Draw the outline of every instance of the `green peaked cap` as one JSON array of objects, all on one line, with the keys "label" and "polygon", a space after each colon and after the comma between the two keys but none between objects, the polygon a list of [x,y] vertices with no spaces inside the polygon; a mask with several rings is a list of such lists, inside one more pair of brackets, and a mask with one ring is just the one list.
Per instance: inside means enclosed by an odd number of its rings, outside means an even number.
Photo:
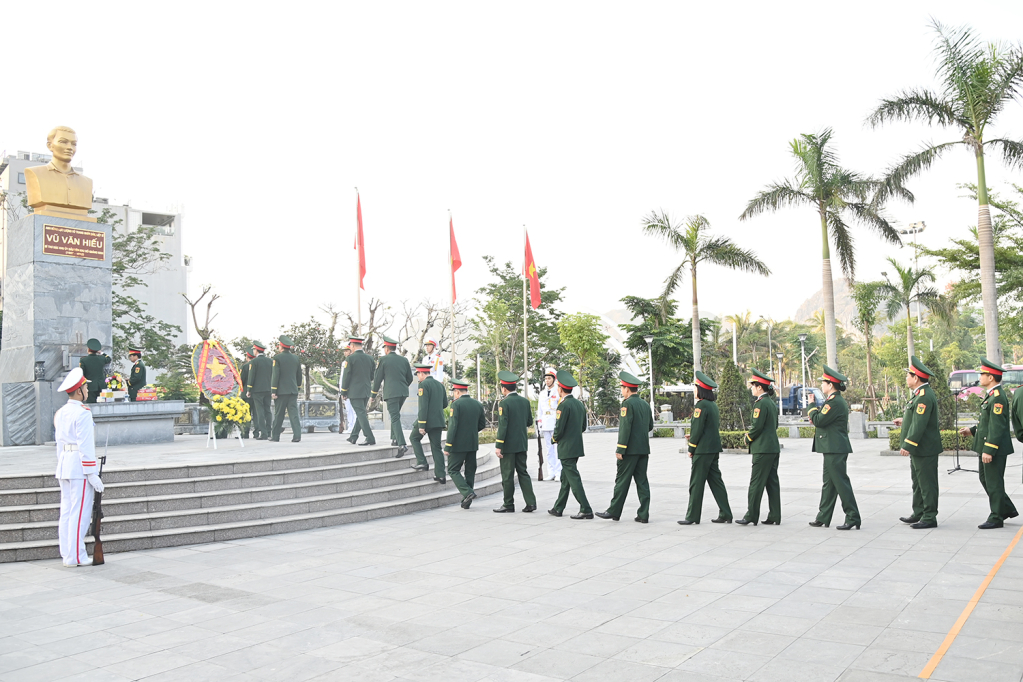
[{"label": "green peaked cap", "polygon": [[88,350],[93,351],[100,351],[102,348],[101,342],[95,338],[90,338],[87,342],[87,346]]},{"label": "green peaked cap", "polygon": [[934,372],[929,369],[925,364],[920,361],[918,357],[914,355],[911,358],[911,366],[908,371],[919,376],[922,374],[927,376],[923,378],[929,378],[934,376]]},{"label": "green peaked cap", "polygon": [[620,381],[625,385],[632,387],[637,387],[645,382],[639,379],[630,373],[623,370],[619,375]]},{"label": "green peaked cap", "polygon": [[382,335],[382,338],[385,345],[397,346],[398,342],[394,339],[386,335]]},{"label": "green peaked cap", "polygon": [[281,335],[279,338],[279,342],[285,346],[292,347],[295,345],[293,341],[290,336],[286,335]]},{"label": "green peaked cap", "polygon": [[266,347],[261,341],[255,340],[253,341],[252,342],[252,346],[261,350],[265,350]]},{"label": "green peaked cap", "polygon": [[755,379],[761,379],[758,383],[765,384],[769,384],[773,383],[773,379],[766,375],[756,369],[751,369],[751,373]]},{"label": "green peaked cap", "polygon": [[503,384],[516,385],[520,378],[514,373],[509,371],[499,371],[498,376],[499,382]]},{"label": "green peaked cap", "polygon": [[561,370],[557,372],[556,378],[558,383],[564,387],[570,389],[578,386],[577,382],[569,372],[564,370]]},{"label": "green peaked cap", "polygon": [[702,385],[711,389],[717,389],[718,385],[715,381],[701,371],[697,370],[695,373],[695,379],[697,383]]},{"label": "green peaked cap", "polygon": [[464,379],[452,379],[452,389],[467,390],[470,384],[470,382]]},{"label": "green peaked cap", "polygon": [[981,371],[990,370],[995,374],[1000,375],[1004,373],[1004,368],[993,362],[992,362],[985,357],[981,361]]},{"label": "green peaked cap", "polygon": [[823,365],[823,370],[821,379],[833,383],[844,383],[848,381],[848,378],[844,375],[826,365]]},{"label": "green peaked cap", "polygon": [[428,373],[432,371],[432,365],[428,364],[418,363],[414,366],[417,372],[426,372]]}]

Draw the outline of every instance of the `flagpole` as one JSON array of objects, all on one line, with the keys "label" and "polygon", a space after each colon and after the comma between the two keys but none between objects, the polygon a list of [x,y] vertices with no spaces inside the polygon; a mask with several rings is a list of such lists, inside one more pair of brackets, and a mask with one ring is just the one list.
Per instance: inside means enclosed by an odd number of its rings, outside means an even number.
[{"label": "flagpole", "polygon": [[527,275],[526,250],[527,234],[525,225],[523,225],[523,267],[522,271],[523,279],[523,355],[524,361],[523,376],[525,397],[529,399],[528,360],[528,346],[527,323],[528,316],[527,307]]},{"label": "flagpole", "polygon": [[[359,249],[359,243],[360,239],[359,230],[359,215],[357,212],[356,239],[356,247],[355,252],[356,265],[355,269],[357,297],[357,319],[358,327],[356,334],[361,336],[361,265]],[[361,211],[361,203],[358,188],[355,187],[357,194],[357,202],[358,210]]]},{"label": "flagpole", "polygon": [[456,352],[455,345],[455,287],[453,255],[451,249],[451,237],[453,229],[453,219],[449,208],[449,269],[451,272],[451,307],[450,311],[451,327],[451,359],[452,381],[457,377]]}]

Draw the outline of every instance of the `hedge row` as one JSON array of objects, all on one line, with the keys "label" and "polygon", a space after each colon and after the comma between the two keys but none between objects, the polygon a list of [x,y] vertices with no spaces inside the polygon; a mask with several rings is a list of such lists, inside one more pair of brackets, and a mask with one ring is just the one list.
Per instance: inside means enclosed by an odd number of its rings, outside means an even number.
[{"label": "hedge row", "polygon": [[[956,441],[958,436],[958,450],[962,450],[971,451],[973,436],[959,436],[955,430],[941,430],[941,438],[943,449],[947,451],[951,451],[956,449]],[[894,429],[889,432],[889,450],[900,451],[902,442],[901,429]]]}]

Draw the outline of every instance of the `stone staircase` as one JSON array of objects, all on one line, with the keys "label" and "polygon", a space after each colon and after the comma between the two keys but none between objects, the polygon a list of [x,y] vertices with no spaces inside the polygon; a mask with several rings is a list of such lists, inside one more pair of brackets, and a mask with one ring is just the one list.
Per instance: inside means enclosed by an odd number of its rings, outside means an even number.
[{"label": "stone staircase", "polygon": [[[395,458],[396,447],[377,447],[353,451],[207,464],[104,471],[102,540],[105,554],[144,549],[222,541],[310,529],[404,514],[461,502],[461,496],[450,481],[443,486],[433,480],[434,471],[418,472],[411,469],[415,457]],[[0,562],[24,561],[59,557],[57,529],[60,490],[52,475],[11,476],[0,480]],[[501,490],[499,461],[487,446],[480,450],[475,490],[481,497]]]}]

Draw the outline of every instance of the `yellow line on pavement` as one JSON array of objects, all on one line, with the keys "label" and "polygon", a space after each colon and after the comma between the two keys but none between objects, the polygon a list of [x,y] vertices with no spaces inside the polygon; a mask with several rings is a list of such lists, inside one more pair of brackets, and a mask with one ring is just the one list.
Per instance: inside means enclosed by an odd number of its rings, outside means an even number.
[{"label": "yellow line on pavement", "polygon": [[938,649],[918,676],[921,679],[929,679],[932,674],[956,638],[993,579],[1023,535],[1023,528],[1021,528],[981,584]]}]

